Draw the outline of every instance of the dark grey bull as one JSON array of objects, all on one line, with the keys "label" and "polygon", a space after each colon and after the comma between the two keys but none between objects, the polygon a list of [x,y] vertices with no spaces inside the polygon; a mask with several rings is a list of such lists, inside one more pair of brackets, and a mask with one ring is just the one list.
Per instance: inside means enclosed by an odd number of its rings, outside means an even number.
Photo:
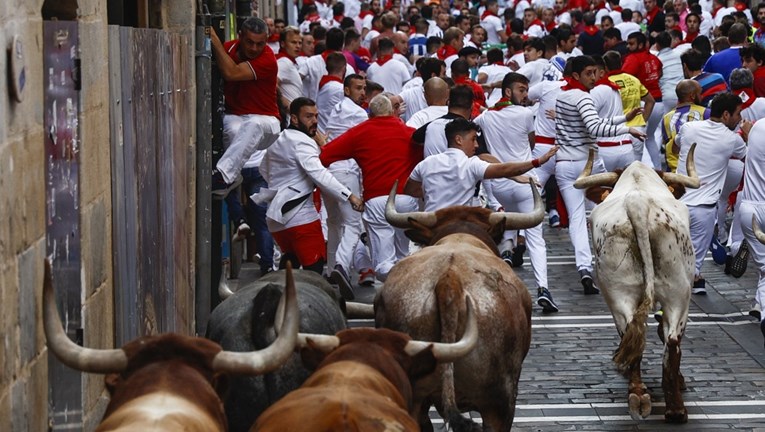
[{"label": "dark grey bull", "polygon": [[[284,286],[284,271],[278,271],[267,275],[233,293],[212,312],[208,326],[207,337],[221,345],[225,351],[252,351],[270,345],[277,335],[273,325]],[[239,377],[232,381],[225,405],[229,428],[233,432],[248,431],[259,415],[272,404],[291,391],[301,386],[311,373],[304,368],[299,354],[295,353],[280,369],[268,374],[249,377]],[[347,327],[343,304],[335,289],[318,274],[309,271],[295,270],[294,274],[300,317],[299,332],[332,335]],[[220,289],[224,294],[228,289],[223,283]]]}]

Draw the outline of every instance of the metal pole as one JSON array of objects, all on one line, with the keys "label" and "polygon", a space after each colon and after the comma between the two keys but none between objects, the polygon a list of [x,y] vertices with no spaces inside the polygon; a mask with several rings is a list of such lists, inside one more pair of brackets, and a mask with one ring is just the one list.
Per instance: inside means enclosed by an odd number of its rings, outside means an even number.
[{"label": "metal pole", "polygon": [[211,213],[212,143],[211,84],[211,46],[208,31],[211,24],[211,17],[205,6],[200,3],[198,13],[195,39],[196,93],[196,174],[196,241],[195,302],[195,328],[197,335],[204,335],[211,309],[211,232]]}]

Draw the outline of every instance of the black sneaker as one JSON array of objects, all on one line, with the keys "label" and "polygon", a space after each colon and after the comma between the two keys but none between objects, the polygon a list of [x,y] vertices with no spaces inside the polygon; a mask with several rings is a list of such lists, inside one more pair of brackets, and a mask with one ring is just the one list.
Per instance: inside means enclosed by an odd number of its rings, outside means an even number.
[{"label": "black sneaker", "polygon": [[225,197],[229,194],[231,190],[235,189],[243,180],[240,174],[234,182],[230,184],[226,183],[221,174],[217,169],[213,169],[212,184],[211,186],[213,198],[221,200],[226,198]]},{"label": "black sneaker", "polygon": [[600,294],[600,290],[598,288],[595,284],[590,271],[585,269],[579,271],[581,283],[584,289],[584,295],[593,295]]},{"label": "black sneaker", "polygon": [[761,321],[760,324],[761,334],[762,332],[764,339],[765,337],[765,321]]},{"label": "black sneaker", "polygon": [[725,273],[730,274],[736,278],[740,278],[745,273],[748,263],[748,259],[750,252],[747,240],[744,239],[742,242],[738,251],[734,256],[728,256],[728,259],[726,260]]},{"label": "black sneaker", "polygon": [[519,268],[523,266],[523,256],[526,250],[525,244],[518,244],[513,250],[511,258],[511,266],[514,268]]},{"label": "black sneaker", "polygon": [[330,275],[330,279],[333,283],[337,284],[341,295],[345,300],[349,301],[354,299],[355,297],[351,282],[345,270],[342,266],[338,264],[334,268]]},{"label": "black sneaker", "polygon": [[547,288],[543,288],[539,287],[538,290],[538,295],[537,304],[542,307],[544,312],[550,313],[554,313],[559,311],[558,307],[555,303],[552,296]]},{"label": "black sneaker", "polygon": [[705,283],[705,279],[701,278],[701,279],[694,281],[692,289],[692,294],[697,295],[706,295]]},{"label": "black sneaker", "polygon": [[661,323],[663,318],[663,315],[664,313],[662,309],[658,309],[654,314],[654,318],[657,322]]},{"label": "black sneaker", "polygon": [[762,313],[760,304],[755,301],[754,301],[752,305],[752,307],[748,314],[753,317],[760,321],[762,316]]},{"label": "black sneaker", "polygon": [[510,251],[505,251],[500,254],[500,257],[511,267],[513,267],[512,259],[512,252]]}]

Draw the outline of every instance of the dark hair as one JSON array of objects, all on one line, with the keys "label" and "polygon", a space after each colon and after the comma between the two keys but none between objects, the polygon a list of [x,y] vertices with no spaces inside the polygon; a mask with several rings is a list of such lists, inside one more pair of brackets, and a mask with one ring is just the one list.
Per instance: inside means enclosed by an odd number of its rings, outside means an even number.
[{"label": "dark hair", "polygon": [[576,9],[569,12],[572,19],[572,21],[581,22],[583,21],[583,15],[582,11]]},{"label": "dark hair", "polygon": [[345,36],[342,30],[338,28],[332,28],[327,31],[326,40],[327,49],[335,51],[341,51],[343,47],[344,41]]},{"label": "dark hair", "polygon": [[274,24],[285,24],[286,26],[286,20],[281,18],[277,18],[275,19],[274,20]]},{"label": "dark hair", "polygon": [[728,38],[731,44],[742,44],[746,41],[748,34],[746,26],[740,23],[737,23],[732,25],[728,33]]},{"label": "dark hair", "polygon": [[433,18],[433,7],[429,5],[426,5],[422,7],[420,11],[423,18],[427,20],[429,20]]},{"label": "dark hair", "polygon": [[326,68],[328,74],[343,72],[343,76],[345,71],[347,63],[345,56],[339,52],[333,52],[326,57]]},{"label": "dark hair", "polygon": [[513,33],[522,34],[524,33],[524,25],[522,20],[517,18],[515,18],[511,20],[510,25],[511,30]]},{"label": "dark hair", "polygon": [[240,27],[240,32],[251,32],[255,34],[263,34],[268,32],[268,27],[264,20],[258,17],[251,16],[244,20]]},{"label": "dark hair", "polygon": [[529,79],[525,76],[516,72],[511,72],[506,74],[502,81],[502,94],[504,95],[506,89],[511,89],[513,84],[518,83],[529,84]]},{"label": "dark hair", "polygon": [[757,62],[761,62],[765,65],[765,47],[759,44],[755,43],[750,45],[746,47],[742,47],[739,52],[742,60],[746,58],[750,58]]},{"label": "dark hair", "polygon": [[490,64],[493,64],[498,62],[502,62],[504,56],[501,50],[497,48],[491,48],[487,53],[487,59]]},{"label": "dark hair", "polygon": [[366,79],[362,76],[354,73],[347,76],[345,78],[343,83],[344,87],[349,87],[352,85],[352,81],[355,80],[364,80]]},{"label": "dark hair", "polygon": [[471,87],[464,85],[456,85],[450,89],[449,96],[448,107],[451,108],[472,109],[474,97],[473,91]]},{"label": "dark hair", "polygon": [[689,17],[695,17],[697,18],[699,22],[701,22],[701,18],[700,14],[699,14],[692,12],[690,13],[688,13],[685,18],[686,24],[687,22]]},{"label": "dark hair", "polygon": [[595,66],[600,68],[605,69],[605,63],[602,56],[598,55],[590,55],[595,64]]},{"label": "dark hair", "polygon": [[462,59],[463,58],[459,58],[451,63],[451,73],[452,77],[459,76],[464,76],[469,74],[469,66],[466,60]]},{"label": "dark hair", "polygon": [[415,31],[420,34],[426,34],[429,27],[429,23],[424,19],[420,18],[414,22]]},{"label": "dark hair", "polygon": [[327,29],[322,26],[320,22],[314,22],[316,23],[311,23],[311,25],[316,24],[320,24],[316,26],[315,26],[311,29],[311,33],[315,40],[326,40],[327,34],[328,33]]},{"label": "dark hair", "polygon": [[612,50],[607,52],[603,56],[603,61],[606,67],[610,71],[614,71],[622,68],[622,59],[620,53]]},{"label": "dark hair", "polygon": [[317,105],[312,99],[305,97],[298,97],[291,102],[289,109],[290,115],[299,115],[300,111],[303,107],[307,106],[312,107]]},{"label": "dark hair", "polygon": [[479,132],[480,130],[479,126],[475,123],[466,119],[462,118],[456,118],[445,125],[445,135],[450,148],[455,142],[455,138],[458,134],[462,136],[472,131]]},{"label": "dark hair", "polygon": [[606,21],[611,21],[612,27],[614,23],[613,18],[609,15],[603,15],[601,18],[601,24]]},{"label": "dark hair", "polygon": [[712,100],[710,104],[710,117],[721,118],[725,111],[732,115],[743,102],[739,96],[728,92],[724,92],[716,95]]},{"label": "dark hair", "polygon": [[346,45],[352,42],[361,38],[360,34],[354,29],[348,29],[345,33],[344,42]]},{"label": "dark hair", "polygon": [[393,49],[395,45],[393,41],[389,38],[384,37],[379,39],[378,44],[378,52],[393,50]]},{"label": "dark hair", "polygon": [[545,48],[545,52],[556,52],[557,50],[557,40],[554,36],[550,35],[546,35],[542,37],[542,41],[544,44]]},{"label": "dark hair", "polygon": [[441,75],[441,69],[445,67],[445,62],[437,58],[427,58],[423,60],[421,68],[419,70],[424,83],[425,82],[432,77],[437,77]]},{"label": "dark hair", "polygon": [[[523,49],[525,41],[523,39],[519,34],[512,34],[508,36],[507,42],[508,49],[511,49],[515,52]],[[538,39],[533,37],[530,39]]]},{"label": "dark hair", "polygon": [[644,34],[640,32],[633,32],[628,35],[628,40],[630,39],[634,39],[636,40],[638,45],[642,44],[644,47],[647,42],[647,38],[646,38],[645,34]]},{"label": "dark hair", "polygon": [[344,17],[341,21],[340,26],[341,29],[345,31],[352,30],[350,29],[355,29],[355,22],[353,18],[348,17]]},{"label": "dark hair", "polygon": [[665,18],[667,17],[671,17],[676,23],[680,23],[680,17],[678,13],[674,12],[668,12],[670,13],[665,13]]},{"label": "dark hair", "polygon": [[610,27],[612,28],[607,29],[603,34],[604,39],[615,39],[619,41],[621,41],[622,40],[621,31],[614,27]]},{"label": "dark hair", "polygon": [[594,13],[592,12],[588,12],[583,15],[583,20],[586,26],[591,26],[595,25],[596,21],[596,17]]},{"label": "dark hair", "polygon": [[332,7],[333,16],[334,15],[343,15],[344,13],[345,7],[344,3],[340,1],[340,2],[335,3]]},{"label": "dark hair", "polygon": [[628,8],[626,8],[621,11],[621,17],[624,22],[628,22],[631,21],[632,17],[632,10]]},{"label": "dark hair", "polygon": [[560,26],[554,29],[554,34],[552,33],[555,37],[557,41],[558,45],[559,45],[563,42],[567,41],[574,33],[570,27]]},{"label": "dark hair", "polygon": [[443,44],[443,40],[440,38],[436,36],[429,36],[426,42],[426,50],[429,51],[435,46],[439,46]]},{"label": "dark hair", "polygon": [[677,39],[682,41],[684,39],[683,34],[680,30],[676,29],[671,29],[667,31],[672,39]]},{"label": "dark hair", "polygon": [[525,41],[523,45],[524,49],[528,47],[530,47],[534,49],[534,50],[541,51],[543,54],[545,51],[545,45],[543,41],[541,39],[537,38],[531,38],[526,41]]},{"label": "dark hair", "polygon": [[382,92],[384,91],[384,87],[376,82],[367,79],[366,84],[366,93],[368,94],[376,91],[378,92]]},{"label": "dark hair", "polygon": [[687,51],[681,55],[681,63],[686,66],[689,71],[698,71],[702,69],[706,60],[706,59],[703,53],[695,49],[692,49]]},{"label": "dark hair", "polygon": [[571,65],[571,72],[572,76],[575,73],[581,74],[584,69],[589,66],[595,66],[595,63],[591,57],[583,55],[579,56],[571,57],[567,60],[567,66],[569,62]]},{"label": "dark hair", "polygon": [[667,32],[666,31],[659,33],[656,37],[656,44],[657,44],[659,48],[668,48],[671,46],[672,40],[672,36]]},{"label": "dark hair", "polygon": [[[466,21],[464,20],[470,21],[470,17],[469,16],[460,14],[455,19],[455,25],[459,25],[462,21]],[[488,7],[488,4],[487,5]]]}]

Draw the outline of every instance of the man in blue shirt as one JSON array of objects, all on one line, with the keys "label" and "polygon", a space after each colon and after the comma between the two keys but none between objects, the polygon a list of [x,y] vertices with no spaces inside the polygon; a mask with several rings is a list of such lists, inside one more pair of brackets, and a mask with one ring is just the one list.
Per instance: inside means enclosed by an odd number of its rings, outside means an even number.
[{"label": "man in blue shirt", "polygon": [[748,36],[747,27],[740,23],[737,23],[731,26],[728,35],[728,39],[731,45],[730,48],[720,51],[709,58],[704,66],[703,72],[718,73],[723,76],[724,80],[728,83],[730,74],[735,69],[741,67],[741,60],[739,50],[746,42]]}]

